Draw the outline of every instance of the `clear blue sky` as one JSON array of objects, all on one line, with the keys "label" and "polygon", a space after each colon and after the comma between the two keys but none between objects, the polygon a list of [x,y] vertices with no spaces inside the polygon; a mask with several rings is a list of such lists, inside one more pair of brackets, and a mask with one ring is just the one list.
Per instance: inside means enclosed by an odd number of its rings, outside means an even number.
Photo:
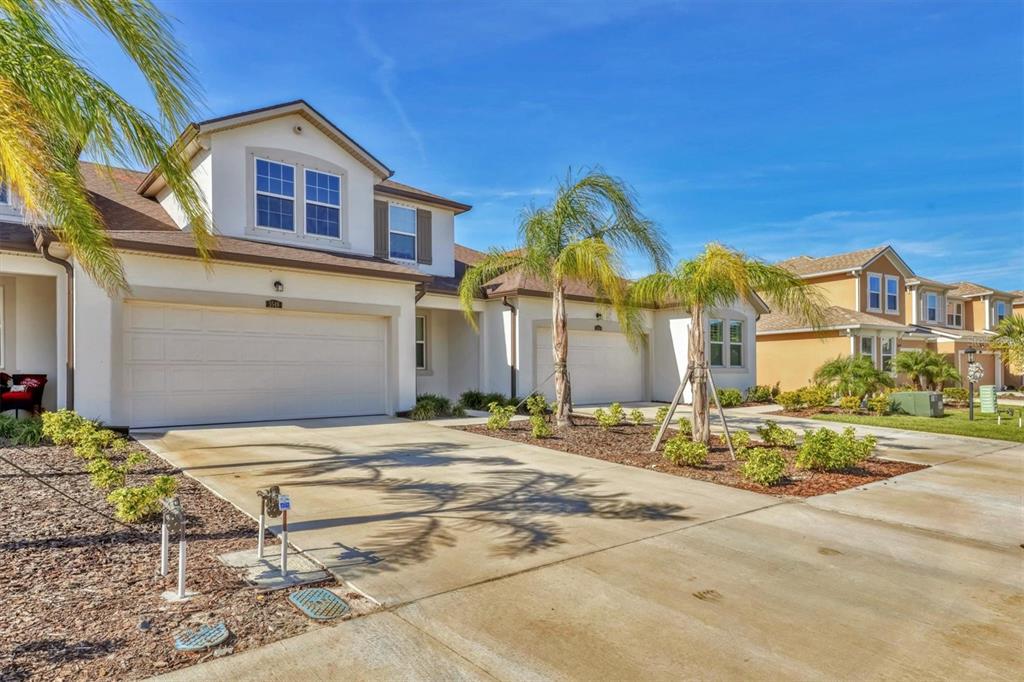
[{"label": "clear blue sky", "polygon": [[[1024,51],[1022,2],[820,2],[802,3],[736,2],[389,2],[368,3],[161,2],[191,53],[206,99],[202,115],[217,115],[304,97],[395,170],[395,179],[471,203],[475,209],[457,219],[457,240],[473,247],[512,244],[519,210],[531,202],[543,203],[569,166],[598,165],[631,183],[644,209],[669,235],[676,258],[693,254],[706,240],[717,239],[766,259],[831,253],[891,242],[919,274],[946,280],[971,279],[1004,289],[1024,287]],[[149,102],[143,87],[110,45],[84,33],[80,46],[98,71],[140,104]]]}]

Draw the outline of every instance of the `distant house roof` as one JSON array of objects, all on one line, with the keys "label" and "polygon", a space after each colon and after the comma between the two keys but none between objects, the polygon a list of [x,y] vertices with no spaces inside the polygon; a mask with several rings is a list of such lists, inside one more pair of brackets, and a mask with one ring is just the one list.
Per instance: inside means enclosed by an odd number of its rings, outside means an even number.
[{"label": "distant house roof", "polygon": [[776,334],[825,330],[836,330],[860,328],[869,328],[890,329],[896,331],[905,331],[911,328],[883,317],[838,306],[829,306],[825,309],[822,326],[817,329],[813,328],[804,320],[797,316],[782,312],[773,312],[760,316],[757,327],[757,334]]},{"label": "distant house roof", "polygon": [[821,257],[799,256],[778,262],[777,265],[784,268],[801,277],[810,277],[843,272],[858,271],[866,267],[884,254],[888,254],[897,267],[903,271],[904,276],[913,277],[913,272],[891,246],[883,245],[865,249]]},{"label": "distant house roof", "polygon": [[1008,293],[1014,294],[1014,299],[1013,303],[1015,306],[1020,305],[1024,305],[1024,290],[1014,290]]},{"label": "distant house roof", "polygon": [[955,285],[941,282],[937,280],[927,278],[919,276],[915,276],[907,279],[907,285],[923,285],[944,290],[950,290],[955,288]]},{"label": "distant house roof", "polygon": [[968,298],[993,295],[1011,298],[1016,297],[1017,293],[999,290],[972,282],[964,281],[954,283],[954,287],[949,293],[954,296]]}]

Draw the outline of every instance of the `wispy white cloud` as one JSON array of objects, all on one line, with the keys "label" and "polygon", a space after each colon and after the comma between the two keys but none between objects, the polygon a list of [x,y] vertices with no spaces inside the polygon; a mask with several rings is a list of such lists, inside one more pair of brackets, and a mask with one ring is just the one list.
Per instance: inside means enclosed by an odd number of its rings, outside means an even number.
[{"label": "wispy white cloud", "polygon": [[493,199],[491,200],[502,200],[546,196],[553,194],[553,190],[546,188],[537,187],[533,188],[471,188],[455,190],[450,193],[453,197],[468,198],[473,198],[479,200]]},{"label": "wispy white cloud", "polygon": [[421,134],[413,124],[402,102],[396,93],[395,87],[396,73],[398,63],[393,57],[384,51],[372,37],[367,29],[356,17],[353,12],[352,22],[355,27],[358,43],[363,49],[377,64],[374,75],[382,94],[392,107],[403,128],[415,145],[422,160],[426,163],[426,151]]}]

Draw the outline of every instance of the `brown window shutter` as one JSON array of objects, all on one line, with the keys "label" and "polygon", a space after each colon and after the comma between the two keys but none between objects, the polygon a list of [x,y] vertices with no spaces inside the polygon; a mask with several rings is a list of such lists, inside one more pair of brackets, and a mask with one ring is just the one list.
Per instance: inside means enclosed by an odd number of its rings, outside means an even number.
[{"label": "brown window shutter", "polygon": [[388,207],[387,201],[374,200],[374,256],[381,258],[389,258]]},{"label": "brown window shutter", "polygon": [[417,262],[421,264],[432,264],[432,211],[423,209],[417,209],[416,214],[417,248]]}]

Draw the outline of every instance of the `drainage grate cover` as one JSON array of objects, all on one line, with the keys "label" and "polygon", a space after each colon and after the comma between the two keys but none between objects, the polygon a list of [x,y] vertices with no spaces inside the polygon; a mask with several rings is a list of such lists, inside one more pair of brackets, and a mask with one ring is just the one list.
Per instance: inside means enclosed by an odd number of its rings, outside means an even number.
[{"label": "drainage grate cover", "polygon": [[190,652],[201,651],[215,646],[225,641],[229,635],[229,631],[224,623],[218,623],[214,625],[204,625],[181,633],[175,640],[175,648],[180,651]]},{"label": "drainage grate cover", "polygon": [[323,588],[297,589],[289,595],[289,601],[297,608],[310,618],[316,620],[331,620],[342,616],[350,610],[347,603],[332,592]]}]

